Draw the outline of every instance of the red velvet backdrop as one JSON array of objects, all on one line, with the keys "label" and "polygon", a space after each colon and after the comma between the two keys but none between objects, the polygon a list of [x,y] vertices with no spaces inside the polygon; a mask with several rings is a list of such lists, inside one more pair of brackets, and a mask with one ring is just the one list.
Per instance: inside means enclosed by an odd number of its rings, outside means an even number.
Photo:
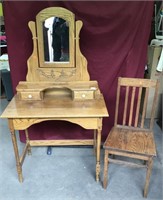
[{"label": "red velvet backdrop", "polygon": [[[88,69],[90,74],[91,80],[97,80],[100,88],[105,98],[110,117],[103,120],[102,141],[106,138],[108,132],[113,125],[117,79],[119,76],[132,77],[143,77],[146,60],[148,39],[150,34],[151,23],[153,10],[153,1],[97,1],[85,1],[81,2],[69,1],[62,2],[52,1],[4,1],[4,7],[5,23],[7,39],[9,59],[11,70],[12,80],[14,92],[19,81],[25,80],[27,69],[27,58],[31,55],[33,46],[32,43],[31,34],[27,24],[30,20],[34,20],[37,13],[44,8],[52,6],[59,6],[64,7],[72,11],[75,15],[77,20],[82,20],[84,24],[80,37],[80,45],[82,53],[84,54],[88,61]],[[30,137],[33,139],[68,138],[87,138],[92,137],[92,131],[85,130],[77,125],[71,124],[67,122],[62,122],[50,121],[34,125],[29,128]],[[20,137],[21,141],[24,141],[24,135],[21,131]]]}]

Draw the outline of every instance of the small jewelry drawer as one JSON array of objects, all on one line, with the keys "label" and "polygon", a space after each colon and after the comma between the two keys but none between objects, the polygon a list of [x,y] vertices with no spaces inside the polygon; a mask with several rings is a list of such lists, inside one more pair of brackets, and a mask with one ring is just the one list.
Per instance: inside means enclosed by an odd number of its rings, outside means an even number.
[{"label": "small jewelry drawer", "polygon": [[93,99],[94,99],[94,95],[95,97],[94,92],[96,91],[73,91],[73,99],[76,100],[77,99],[78,100]]},{"label": "small jewelry drawer", "polygon": [[42,94],[39,92],[18,92],[18,95],[21,100],[42,100]]}]

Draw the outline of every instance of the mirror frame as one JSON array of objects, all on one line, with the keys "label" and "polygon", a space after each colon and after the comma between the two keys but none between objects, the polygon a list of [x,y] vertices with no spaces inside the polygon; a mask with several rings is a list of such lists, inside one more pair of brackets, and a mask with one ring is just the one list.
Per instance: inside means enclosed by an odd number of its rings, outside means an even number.
[{"label": "mirror frame", "polygon": [[[38,41],[38,50],[40,66],[42,68],[47,68],[45,67],[52,68],[59,68],[63,67],[73,68],[75,67],[74,62],[75,55],[74,52],[74,29],[75,18],[73,13],[70,11],[61,7],[51,7],[44,9],[37,14],[36,19],[36,26]],[[64,62],[60,61],[59,62],[53,61],[55,62],[49,62],[45,61],[44,47],[43,34],[43,22],[50,17],[58,17],[63,19],[68,22],[69,26],[69,61]]]},{"label": "mirror frame", "polygon": [[[35,21],[29,21],[28,24],[30,30],[32,34],[33,46],[33,51],[31,55],[27,61],[27,65],[28,69],[27,70],[26,81],[31,82],[63,82],[82,81],[86,81],[90,80],[90,78],[87,67],[87,60],[80,50],[80,37],[79,37],[81,29],[84,23],[80,20],[75,21],[75,15],[70,11],[64,8],[60,7],[50,7],[45,9],[44,9],[39,12],[36,17],[37,25]],[[70,49],[69,55],[70,57],[69,62],[53,62],[49,63],[44,61],[43,36],[43,21],[48,18],[54,16],[54,15],[64,19],[69,22],[69,38],[70,46],[69,51]]]}]

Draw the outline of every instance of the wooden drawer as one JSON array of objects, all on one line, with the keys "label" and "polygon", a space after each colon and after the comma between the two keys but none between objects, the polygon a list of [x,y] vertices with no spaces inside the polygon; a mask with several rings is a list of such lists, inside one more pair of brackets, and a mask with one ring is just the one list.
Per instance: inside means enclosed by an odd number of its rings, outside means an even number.
[{"label": "wooden drawer", "polygon": [[42,100],[43,98],[42,97],[42,93],[40,92],[19,92],[18,95],[21,100]]},{"label": "wooden drawer", "polygon": [[73,98],[74,100],[79,99],[77,100],[81,99],[80,100],[90,99],[94,99],[94,92],[96,91],[73,91]]}]

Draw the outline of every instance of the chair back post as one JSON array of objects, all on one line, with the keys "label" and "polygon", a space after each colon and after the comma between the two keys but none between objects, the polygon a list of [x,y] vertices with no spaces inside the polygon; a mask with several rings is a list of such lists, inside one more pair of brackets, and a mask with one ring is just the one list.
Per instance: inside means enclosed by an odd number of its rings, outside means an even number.
[{"label": "chair back post", "polygon": [[147,104],[149,93],[149,87],[145,87],[143,83],[143,87],[145,90],[145,95],[143,105],[143,109],[142,114],[141,123],[140,127],[143,128],[144,128],[144,122],[147,109]]},{"label": "chair back post", "polygon": [[118,83],[116,97],[116,103],[115,112],[114,125],[115,127],[117,125],[118,117],[118,109],[119,105],[120,93],[120,87],[121,77],[118,78]]},{"label": "chair back post", "polygon": [[158,80],[157,80],[155,88],[155,91],[153,103],[151,113],[150,128],[151,131],[153,128],[154,123],[154,119],[156,108],[156,106],[158,102],[158,96],[159,86],[160,84]]}]

